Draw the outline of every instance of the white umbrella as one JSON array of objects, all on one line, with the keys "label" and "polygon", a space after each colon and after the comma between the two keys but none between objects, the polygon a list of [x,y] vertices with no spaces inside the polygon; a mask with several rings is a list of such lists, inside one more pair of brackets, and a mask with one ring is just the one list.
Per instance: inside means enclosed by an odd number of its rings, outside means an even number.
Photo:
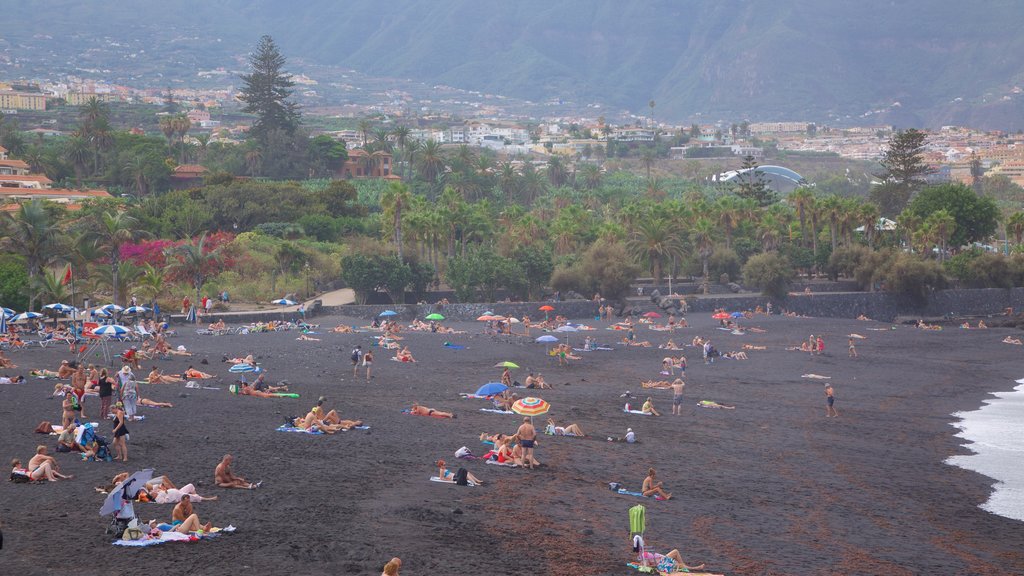
[{"label": "white umbrella", "polygon": [[114,313],[123,312],[124,308],[112,303],[102,306],[102,309],[110,313]]},{"label": "white umbrella", "polygon": [[130,501],[136,498],[138,493],[153,476],[153,469],[144,469],[134,473],[116,486],[107,496],[99,512],[100,517],[112,514],[121,510],[124,500]]},{"label": "white umbrella", "polygon": [[91,316],[95,317],[99,317],[108,318],[112,317],[112,313],[103,308],[97,308],[90,312]]},{"label": "white umbrella", "polygon": [[110,325],[101,326],[92,330],[92,334],[97,336],[116,337],[121,337],[128,334],[132,331],[124,326],[114,324]]},{"label": "white umbrella", "polygon": [[43,306],[44,309],[50,309],[55,310],[63,314],[67,314],[76,310],[74,307],[61,303],[54,303]]},{"label": "white umbrella", "polygon": [[25,313],[18,314],[12,317],[11,321],[17,322],[18,321],[32,319],[41,318],[43,315],[35,312],[23,312]]},{"label": "white umbrella", "polygon": [[148,312],[151,310],[144,306],[133,306],[124,310],[124,314],[133,314],[131,315],[138,314]]},{"label": "white umbrella", "polygon": [[270,303],[285,306],[289,306],[297,304],[295,303],[297,302],[293,301],[283,298],[276,300],[270,302]]},{"label": "white umbrella", "polygon": [[3,316],[10,317],[15,315],[16,313],[13,309],[2,307],[0,310],[2,310]]}]

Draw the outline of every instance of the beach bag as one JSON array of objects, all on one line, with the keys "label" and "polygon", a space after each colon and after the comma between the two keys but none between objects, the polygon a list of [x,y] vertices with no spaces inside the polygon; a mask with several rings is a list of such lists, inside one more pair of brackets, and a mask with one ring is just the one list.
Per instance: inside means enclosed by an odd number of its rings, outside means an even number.
[{"label": "beach bag", "polygon": [[132,527],[130,526],[124,530],[122,536],[122,540],[134,541],[143,539],[145,535],[143,531],[136,526]]},{"label": "beach bag", "polygon": [[461,486],[468,486],[468,471],[464,468],[459,468],[454,475],[454,483]]}]

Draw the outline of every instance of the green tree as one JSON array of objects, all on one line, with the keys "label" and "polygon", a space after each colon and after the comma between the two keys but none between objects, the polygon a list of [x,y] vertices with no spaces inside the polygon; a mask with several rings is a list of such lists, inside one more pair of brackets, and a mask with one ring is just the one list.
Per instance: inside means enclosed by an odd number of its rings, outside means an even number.
[{"label": "green tree", "polygon": [[554,268],[551,251],[543,247],[532,245],[517,250],[512,257],[522,272],[525,280],[525,299],[535,301],[541,297],[541,290],[550,278]]},{"label": "green tree", "polygon": [[694,222],[690,231],[691,239],[693,244],[702,263],[703,281],[703,288],[705,295],[709,289],[709,274],[708,261],[713,252],[714,246],[715,229],[713,224],[708,218],[700,218]]},{"label": "green tree", "polygon": [[752,256],[744,266],[742,274],[745,283],[751,287],[761,290],[764,295],[776,300],[784,300],[788,293],[790,284],[795,272],[787,258],[775,252],[771,252]]},{"label": "green tree", "polygon": [[398,258],[400,262],[404,262],[403,255],[403,239],[402,234],[403,210],[412,202],[412,195],[407,186],[399,182],[392,182],[381,198],[381,204],[386,215],[390,216],[389,220],[392,226],[393,232],[393,238]]},{"label": "green tree", "polygon": [[998,226],[999,211],[995,201],[987,196],[979,196],[968,186],[957,182],[924,188],[913,200],[907,208],[919,218],[925,220],[933,213],[943,209],[955,219],[955,229],[949,240],[952,246],[957,247],[984,240],[994,234]]},{"label": "green tree", "polygon": [[683,238],[676,227],[666,218],[655,217],[640,221],[634,231],[632,236],[627,244],[627,248],[634,256],[636,260],[647,264],[650,272],[656,283],[660,283],[663,277],[663,270],[665,264],[675,258],[681,259],[683,254]]},{"label": "green tree", "polygon": [[739,173],[734,180],[734,191],[738,196],[753,200],[761,206],[767,206],[777,201],[776,193],[768,185],[754,157],[748,155],[744,159]]},{"label": "green tree", "polygon": [[884,215],[892,216],[901,212],[916,191],[925,184],[925,177],[933,171],[924,161],[924,145],[928,134],[915,129],[910,129],[903,131],[897,131],[891,136],[886,150],[880,162],[883,171],[875,175],[882,182],[871,190],[871,198],[880,208]]},{"label": "green tree", "polygon": [[98,248],[106,252],[110,263],[111,280],[110,284],[113,292],[113,301],[116,305],[121,303],[120,297],[122,284],[118,277],[122,269],[120,265],[121,259],[121,246],[152,235],[147,231],[140,229],[138,220],[125,212],[114,211],[101,213],[91,225],[88,237]]},{"label": "green tree", "polygon": [[40,274],[45,266],[53,260],[57,246],[57,229],[54,219],[41,201],[33,199],[19,204],[15,212],[0,212],[0,228],[3,232],[2,246],[11,253],[16,254],[24,259],[30,292],[29,296],[28,309],[33,311],[36,299],[36,276]]},{"label": "green tree", "polygon": [[[620,300],[626,296],[632,284],[636,279],[641,269],[631,261],[625,245],[621,242],[605,240],[598,240],[583,253],[580,263],[580,269],[587,282],[587,291],[583,293],[598,292],[605,298],[611,300]],[[554,286],[554,277],[551,284]]]},{"label": "green tree", "polygon": [[269,133],[278,130],[290,134],[294,133],[300,122],[300,114],[296,104],[288,100],[294,85],[290,75],[283,71],[286,61],[271,37],[266,34],[260,38],[255,51],[249,58],[250,73],[240,76],[243,82],[240,98],[245,104],[243,111],[257,116],[250,132],[258,141],[265,142]]},{"label": "green tree", "polygon": [[1020,245],[1024,240],[1024,211],[1017,211],[1010,215],[1006,222],[1007,230],[1014,236],[1015,244]]},{"label": "green tree", "polygon": [[25,264],[18,258],[11,255],[0,256],[0,306],[7,307],[19,311],[28,308],[29,282]]},{"label": "green tree", "polygon": [[201,290],[207,279],[218,272],[218,269],[223,262],[223,246],[211,250],[206,243],[207,237],[205,232],[197,239],[190,239],[186,242],[165,250],[165,255],[168,259],[168,271],[186,278],[192,285],[195,290],[195,302],[199,302],[201,298]]}]

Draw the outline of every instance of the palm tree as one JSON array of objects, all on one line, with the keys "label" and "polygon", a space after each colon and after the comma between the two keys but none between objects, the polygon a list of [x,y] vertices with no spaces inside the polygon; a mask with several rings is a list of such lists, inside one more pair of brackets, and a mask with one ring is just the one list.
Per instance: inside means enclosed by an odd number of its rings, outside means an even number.
[{"label": "palm tree", "polygon": [[190,129],[191,127],[191,122],[187,115],[183,114],[179,114],[172,119],[172,125],[174,128],[175,133],[177,133],[180,146],[180,163],[182,164],[186,163],[186,150],[185,137]]},{"label": "palm tree", "polygon": [[391,134],[394,138],[395,143],[399,149],[404,149],[409,142],[410,130],[407,126],[396,126],[391,132]]},{"label": "palm tree", "polygon": [[262,150],[256,146],[252,146],[245,152],[245,161],[248,172],[250,176],[256,176],[260,174],[262,170],[263,156]]},{"label": "palm tree", "polygon": [[603,176],[600,168],[597,164],[586,163],[581,166],[577,174],[577,184],[581,183],[583,188],[587,190],[594,190],[600,187]]},{"label": "palm tree", "polygon": [[33,312],[36,296],[36,277],[48,263],[53,260],[57,246],[57,229],[49,213],[38,199],[20,203],[16,212],[0,212],[0,220],[4,234],[3,245],[6,250],[22,256],[25,260],[31,293],[29,295],[29,310]]},{"label": "palm tree", "polygon": [[124,171],[133,179],[137,194],[141,197],[148,193],[149,179],[147,174],[148,165],[146,160],[140,153],[132,156],[128,159],[123,167]]},{"label": "palm tree", "polygon": [[510,204],[514,202],[519,183],[519,177],[512,162],[505,161],[499,166],[498,186],[504,195],[507,203]]},{"label": "palm tree", "polygon": [[542,176],[533,166],[531,163],[525,163],[522,168],[519,188],[524,197],[524,204],[528,206],[532,205],[534,201],[546,191],[546,186]]},{"label": "palm tree", "polygon": [[399,261],[404,262],[403,255],[402,221],[403,215],[403,209],[411,203],[412,195],[407,186],[397,182],[392,182],[384,193],[381,198],[381,205],[386,214],[390,213],[392,217],[392,222],[394,233],[394,241]]},{"label": "palm tree", "polygon": [[766,253],[777,249],[780,238],[780,232],[782,225],[778,217],[772,212],[767,211],[763,213],[758,226],[758,235],[762,244],[762,248]]},{"label": "palm tree", "polygon": [[1019,246],[1024,238],[1024,211],[1017,211],[1010,215],[1006,222],[1007,228],[1013,235],[1015,239],[1015,243]]},{"label": "palm tree", "polygon": [[173,152],[173,148],[174,136],[177,130],[177,126],[173,123],[174,118],[170,116],[162,116],[159,120],[158,124],[161,131],[164,135],[168,142],[168,148]]},{"label": "palm tree", "polygon": [[109,287],[114,295],[115,301],[118,294],[125,295],[131,293],[137,281],[141,276],[143,272],[140,267],[129,261],[120,261],[116,263],[103,264],[96,267],[98,275],[97,282],[98,286],[105,286]]},{"label": "palm tree", "polygon": [[446,165],[442,152],[442,148],[440,144],[432,140],[428,140],[423,145],[419,153],[418,169],[421,176],[425,181],[432,184],[436,182],[438,177],[444,170]]},{"label": "palm tree", "polygon": [[39,296],[41,301],[56,302],[66,302],[69,296],[66,288],[62,281],[63,277],[63,270],[58,271],[50,269],[47,269],[33,279],[34,284],[33,289]]},{"label": "palm tree", "polygon": [[640,152],[640,159],[646,170],[646,176],[648,180],[651,178],[651,169],[656,160],[656,153],[653,146],[644,146]]},{"label": "palm tree", "polygon": [[627,243],[627,248],[640,262],[646,262],[656,283],[661,282],[664,262],[683,256],[683,239],[678,230],[667,218],[650,218],[640,222]]},{"label": "palm tree", "polygon": [[913,241],[915,232],[921,224],[921,219],[916,213],[912,212],[908,209],[904,209],[897,217],[897,229],[901,231],[903,235],[907,248],[913,248],[914,245]]},{"label": "palm tree", "polygon": [[76,134],[66,141],[64,148],[65,159],[73,165],[77,184],[81,186],[81,180],[90,156],[89,143],[81,136]]},{"label": "palm tree", "polygon": [[206,242],[207,236],[205,232],[197,239],[191,239],[185,243],[166,249],[165,254],[169,259],[168,270],[188,278],[195,290],[195,302],[199,302],[201,298],[201,291],[206,280],[217,268],[223,262],[222,253],[223,246],[209,251]]},{"label": "palm tree", "polygon": [[725,233],[725,246],[731,249],[733,231],[738,227],[743,217],[744,209],[738,197],[731,195],[726,195],[719,198],[714,207],[718,222],[721,226]]},{"label": "palm tree", "polygon": [[552,153],[547,163],[546,171],[548,179],[552,186],[559,187],[565,185],[568,178],[568,173],[561,156]]},{"label": "palm tree", "polygon": [[789,203],[793,205],[796,210],[800,225],[801,241],[801,246],[806,246],[807,242],[807,231],[806,226],[807,214],[816,197],[813,189],[806,187],[800,187],[789,194],[787,199]]},{"label": "palm tree", "polygon": [[709,289],[708,268],[708,261],[713,252],[715,227],[711,220],[702,216],[695,221],[690,231],[691,239],[698,252],[702,262],[703,280],[703,290],[706,295]]},{"label": "palm tree", "polygon": [[394,144],[391,139],[392,133],[385,128],[378,128],[374,130],[373,139],[373,144],[372,144],[376,151],[383,151],[389,153],[393,152]]},{"label": "palm tree", "polygon": [[125,212],[103,212],[93,222],[88,236],[96,246],[107,253],[110,263],[111,280],[110,284],[113,294],[113,301],[116,305],[121,303],[119,298],[121,285],[119,278],[122,269],[120,251],[123,245],[152,235],[148,232],[140,229],[138,220]]},{"label": "palm tree", "polygon": [[370,141],[369,136],[370,130],[372,129],[372,125],[368,119],[363,119],[359,121],[357,129],[361,133],[363,146],[364,147],[368,145]]},{"label": "palm tree", "polygon": [[149,302],[151,308],[164,292],[166,288],[165,281],[165,276],[162,268],[158,268],[146,262],[141,268],[141,275],[137,281],[136,288]]},{"label": "palm tree", "polygon": [[843,214],[843,208],[841,199],[833,194],[824,199],[822,203],[823,215],[828,221],[830,230],[832,251],[835,252],[838,246],[838,239],[840,228],[840,224]]},{"label": "palm tree", "polygon": [[857,215],[857,219],[864,228],[865,239],[869,247],[873,247],[875,235],[881,215],[878,206],[869,202],[867,202],[860,205]]},{"label": "palm tree", "polygon": [[197,162],[201,163],[205,161],[205,157],[208,150],[209,143],[211,138],[211,134],[204,133],[194,136],[194,139],[198,144],[197,150],[198,154]]},{"label": "palm tree", "polygon": [[944,260],[948,242],[956,228],[956,221],[954,216],[946,210],[942,209],[932,213],[925,221],[924,226],[932,230],[933,234],[933,239],[938,242],[940,251],[938,256],[940,261]]}]

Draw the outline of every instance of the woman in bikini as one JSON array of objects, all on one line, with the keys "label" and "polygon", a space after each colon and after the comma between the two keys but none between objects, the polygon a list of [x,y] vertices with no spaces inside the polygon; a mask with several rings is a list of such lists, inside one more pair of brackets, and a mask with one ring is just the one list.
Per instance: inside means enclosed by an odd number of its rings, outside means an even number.
[{"label": "woman in bikini", "polygon": [[547,434],[567,436],[577,436],[581,437],[586,436],[578,424],[574,423],[564,427],[557,426],[553,418],[549,418],[547,422],[547,426],[545,430]]},{"label": "woman in bikini", "polygon": [[656,481],[656,473],[653,468],[649,468],[647,477],[644,480],[642,486],[642,492],[645,497],[658,496],[667,500],[673,496],[662,489],[663,483],[659,481]]},{"label": "woman in bikini", "polygon": [[152,369],[147,378],[147,382],[150,384],[160,384],[179,383],[183,381],[182,377],[161,374],[159,370],[155,365]]},{"label": "woman in bikini", "polygon": [[[435,464],[438,468],[438,478],[443,480],[454,481],[455,473],[446,468],[446,464],[444,460],[438,460]],[[481,485],[484,483],[470,472],[467,472],[467,478],[470,483],[477,485]]]},{"label": "woman in bikini", "polygon": [[128,431],[126,427],[126,415],[124,411],[122,402],[117,402],[114,406],[114,412],[113,445],[115,453],[114,460],[119,460],[123,462],[127,462],[127,445]]}]

